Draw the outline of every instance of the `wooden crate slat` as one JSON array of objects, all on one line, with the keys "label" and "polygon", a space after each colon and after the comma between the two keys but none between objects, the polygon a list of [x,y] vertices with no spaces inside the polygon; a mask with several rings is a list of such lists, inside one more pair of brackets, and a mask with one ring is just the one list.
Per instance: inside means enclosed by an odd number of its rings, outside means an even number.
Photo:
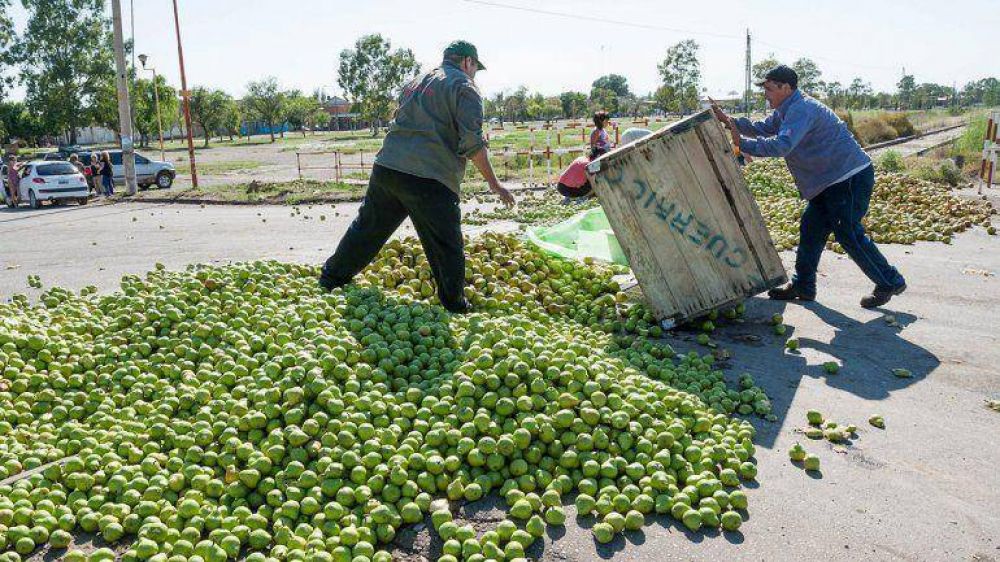
[{"label": "wooden crate slat", "polygon": [[[787,279],[784,268],[758,206],[749,188],[741,171],[733,159],[731,146],[721,129],[708,127],[698,130],[699,139],[706,145],[705,152],[717,169],[723,191],[730,200],[733,209],[750,243],[750,247],[755,251],[755,257],[759,263],[762,278],[771,285],[784,283]],[[756,224],[765,225],[765,228],[752,228]]]}]

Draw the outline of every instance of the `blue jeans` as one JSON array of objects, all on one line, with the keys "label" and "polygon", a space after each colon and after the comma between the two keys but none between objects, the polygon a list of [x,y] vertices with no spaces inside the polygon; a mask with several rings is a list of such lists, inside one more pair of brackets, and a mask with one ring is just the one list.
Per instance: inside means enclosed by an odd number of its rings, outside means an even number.
[{"label": "blue jeans", "polygon": [[800,241],[797,251],[793,283],[805,293],[814,295],[816,291],[816,272],[827,240],[831,232],[849,256],[878,288],[890,290],[901,287],[905,282],[900,273],[890,265],[874,243],[866,234],[861,222],[868,210],[875,180],[873,167],[869,166],[846,180],[828,187],[808,203],[800,222]]},{"label": "blue jeans", "polygon": [[102,176],[102,182],[104,189],[104,195],[110,196],[114,194],[114,185],[113,178],[108,176]]}]

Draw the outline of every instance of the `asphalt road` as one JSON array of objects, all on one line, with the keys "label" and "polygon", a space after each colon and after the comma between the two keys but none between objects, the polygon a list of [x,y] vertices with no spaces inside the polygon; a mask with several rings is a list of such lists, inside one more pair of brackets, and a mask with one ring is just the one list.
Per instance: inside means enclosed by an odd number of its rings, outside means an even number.
[{"label": "asphalt road", "polygon": [[[597,546],[586,528],[591,524],[571,517],[565,529],[547,538],[534,554],[544,560],[928,560],[1000,560],[1000,414],[985,407],[986,398],[1000,398],[1000,325],[995,321],[1000,302],[1000,240],[978,229],[955,237],[953,245],[884,246],[885,254],[905,273],[910,289],[879,312],[862,310],[857,301],[871,286],[847,258],[830,253],[822,259],[819,301],[804,305],[750,299],[745,323],[722,328],[715,337],[733,355],[726,372],[734,379],[747,370],[771,396],[779,420],[771,424],[757,419],[759,484],[750,490],[750,516],[738,533],[689,533],[664,518],[607,546]],[[318,264],[332,251],[352,216],[356,205],[302,207],[300,216],[287,207],[227,207],[128,203],[0,212],[0,298],[16,292],[39,294],[26,286],[26,275],[38,274],[45,286],[59,285],[74,289],[91,284],[112,291],[123,274],[141,274],[160,262],[173,269],[197,262],[223,263],[253,259],[277,259]],[[799,435],[808,409],[820,409],[831,419],[859,426],[859,437],[843,448]],[[429,558],[435,547],[426,529],[401,532],[396,550],[407,560]],[[822,459],[822,475],[811,476],[789,462],[786,450],[798,440]],[[766,322],[779,311],[802,346],[799,353],[787,352]],[[468,517],[488,527],[500,512],[487,506],[470,506]],[[885,416],[886,430],[875,429],[866,422],[873,413]],[[843,364],[838,375],[825,374],[821,363],[832,360]],[[910,369],[913,378],[895,378],[891,369]],[[690,333],[676,335],[678,348],[689,346]],[[886,323],[887,313],[895,317],[898,327]],[[782,254],[790,265],[792,253]]]}]

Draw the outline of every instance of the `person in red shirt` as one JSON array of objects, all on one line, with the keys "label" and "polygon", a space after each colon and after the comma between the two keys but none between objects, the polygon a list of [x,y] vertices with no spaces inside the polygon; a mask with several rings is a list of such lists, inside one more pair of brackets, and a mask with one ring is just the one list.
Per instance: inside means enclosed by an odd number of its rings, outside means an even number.
[{"label": "person in red shirt", "polygon": [[576,199],[591,197],[593,194],[591,185],[588,180],[586,173],[586,168],[591,159],[585,156],[580,156],[573,161],[561,175],[557,187],[558,192],[564,196],[563,204],[567,204]]}]

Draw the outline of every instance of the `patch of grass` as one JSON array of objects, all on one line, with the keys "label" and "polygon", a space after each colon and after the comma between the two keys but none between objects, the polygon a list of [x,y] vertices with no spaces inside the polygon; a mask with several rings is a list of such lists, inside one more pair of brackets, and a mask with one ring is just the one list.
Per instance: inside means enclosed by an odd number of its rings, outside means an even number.
[{"label": "patch of grass", "polygon": [[962,170],[965,175],[974,175],[979,173],[983,146],[983,141],[986,133],[987,117],[986,110],[970,116],[968,125],[961,136],[952,145],[950,156],[957,161],[962,163]]},{"label": "patch of grass", "polygon": [[234,184],[199,186],[201,187],[166,191],[162,190],[146,191],[139,198],[146,200],[181,202],[203,200],[233,203],[292,204],[311,202],[341,201],[356,199],[364,192],[365,186],[361,184],[329,181],[305,180],[296,180],[285,182],[261,182],[253,181]]},{"label": "patch of grass", "polygon": [[876,165],[881,171],[897,173],[902,172],[906,169],[906,164],[899,152],[893,150],[889,150],[879,156],[877,160]]}]

